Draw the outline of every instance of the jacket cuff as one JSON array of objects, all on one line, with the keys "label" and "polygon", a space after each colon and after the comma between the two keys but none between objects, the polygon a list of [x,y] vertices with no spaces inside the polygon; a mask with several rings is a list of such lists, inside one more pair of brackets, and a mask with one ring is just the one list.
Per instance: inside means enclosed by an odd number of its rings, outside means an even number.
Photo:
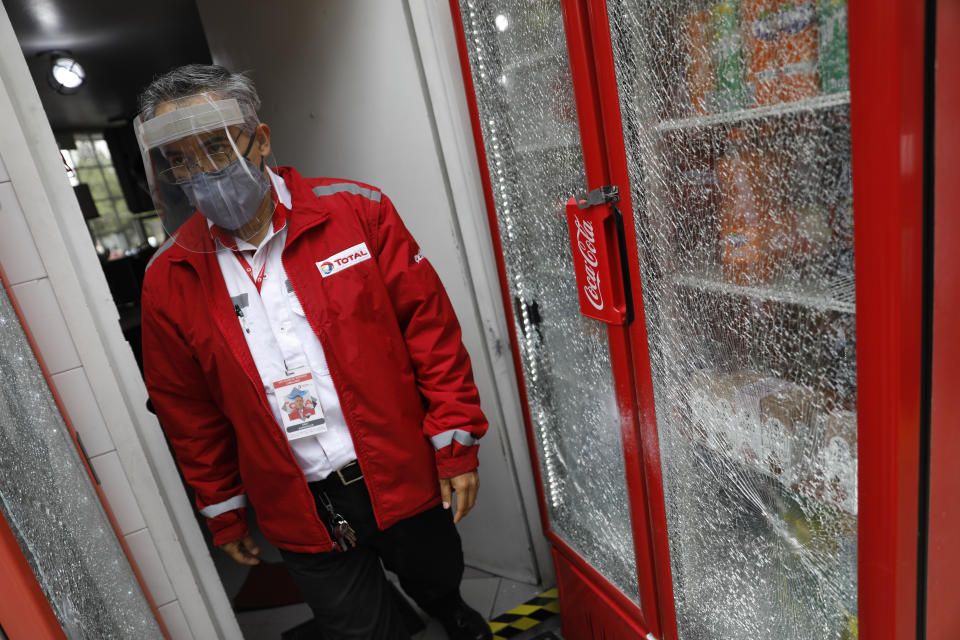
[{"label": "jacket cuff", "polygon": [[479,464],[478,457],[479,446],[475,445],[466,447],[455,444],[436,451],[436,461],[439,477],[443,479],[448,479],[477,469]]},{"label": "jacket cuff", "polygon": [[213,534],[213,542],[215,546],[220,546],[227,543],[242,539],[249,534],[246,519],[246,508],[239,508],[221,514],[213,518],[208,518],[207,521],[208,526]]}]

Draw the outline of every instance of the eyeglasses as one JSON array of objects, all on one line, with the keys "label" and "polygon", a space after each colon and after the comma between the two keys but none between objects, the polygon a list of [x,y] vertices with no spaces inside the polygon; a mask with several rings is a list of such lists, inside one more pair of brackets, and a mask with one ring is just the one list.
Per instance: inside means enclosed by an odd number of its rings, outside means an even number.
[{"label": "eyeglasses", "polygon": [[[160,179],[169,184],[183,184],[193,177],[202,173],[212,173],[223,170],[237,158],[234,145],[243,133],[238,134],[232,145],[226,134],[218,133],[201,140],[191,140],[167,147],[162,153],[167,167],[159,172]],[[244,154],[248,153],[254,141],[252,136]]]},{"label": "eyeglasses", "polygon": [[174,162],[170,162],[170,167],[159,172],[160,179],[169,184],[181,184],[188,181],[193,177],[202,173],[211,173],[219,171],[225,168],[236,159],[236,154],[231,151],[211,153],[200,156],[190,156],[185,154],[177,158]]}]

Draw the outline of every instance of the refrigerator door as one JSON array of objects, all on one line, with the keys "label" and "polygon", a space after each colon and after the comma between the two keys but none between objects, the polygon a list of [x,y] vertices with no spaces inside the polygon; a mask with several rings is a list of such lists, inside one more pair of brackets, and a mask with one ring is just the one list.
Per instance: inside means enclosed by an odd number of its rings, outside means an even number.
[{"label": "refrigerator door", "polygon": [[854,273],[850,129],[845,6],[844,0],[607,0],[607,5],[637,236],[664,497],[677,636],[682,640],[714,639],[824,640],[857,638],[857,441]]},{"label": "refrigerator door", "polygon": [[634,602],[639,599],[617,404],[605,325],[580,313],[565,211],[566,200],[585,191],[584,166],[560,4],[545,0],[503,0],[476,2],[464,0],[459,3],[475,91],[509,296],[511,302],[526,395],[539,465],[550,530]]}]

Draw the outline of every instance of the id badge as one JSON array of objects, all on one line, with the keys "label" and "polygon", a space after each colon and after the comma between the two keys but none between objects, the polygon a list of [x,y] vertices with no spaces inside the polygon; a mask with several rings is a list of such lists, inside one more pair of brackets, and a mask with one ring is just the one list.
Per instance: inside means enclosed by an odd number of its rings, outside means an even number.
[{"label": "id badge", "polygon": [[288,376],[274,381],[273,385],[282,421],[282,426],[287,437],[290,441],[322,433],[327,430],[324,413],[319,401],[315,383],[311,373],[306,372]]}]

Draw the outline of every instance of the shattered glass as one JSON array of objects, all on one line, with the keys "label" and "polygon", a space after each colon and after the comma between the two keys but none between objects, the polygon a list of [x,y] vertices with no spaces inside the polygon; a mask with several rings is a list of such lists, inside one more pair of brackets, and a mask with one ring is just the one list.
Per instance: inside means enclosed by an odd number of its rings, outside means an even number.
[{"label": "shattered glass", "polygon": [[849,640],[857,637],[857,427],[853,229],[845,0],[607,0],[637,229],[679,639]]},{"label": "shattered glass", "polygon": [[5,291],[0,287],[0,449],[0,509],[69,640],[112,638],[163,638],[162,634],[97,495]]},{"label": "shattered glass", "polygon": [[634,601],[639,599],[619,422],[605,326],[580,314],[565,212],[566,200],[585,191],[585,176],[560,4],[549,0],[464,1],[460,2],[502,247],[523,368],[525,389],[538,452],[551,529]]}]

